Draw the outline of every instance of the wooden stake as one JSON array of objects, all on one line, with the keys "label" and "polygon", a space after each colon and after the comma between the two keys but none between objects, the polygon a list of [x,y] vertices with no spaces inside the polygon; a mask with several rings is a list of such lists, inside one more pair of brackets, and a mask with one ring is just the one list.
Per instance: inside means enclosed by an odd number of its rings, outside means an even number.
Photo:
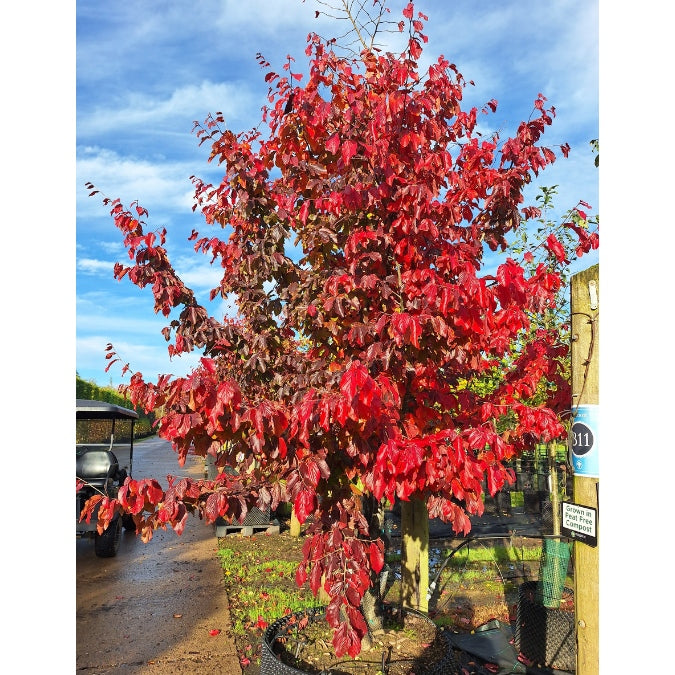
[{"label": "wooden stake", "polygon": [[550,496],[552,511],[552,535],[559,536],[561,532],[560,527],[560,510],[559,487],[559,478],[557,469],[556,454],[557,445],[554,441],[548,444],[548,453],[550,484]]},{"label": "wooden stake", "polygon": [[301,533],[301,525],[297,517],[295,512],[295,508],[292,508],[289,528],[289,532],[290,536],[295,537],[299,537]]},{"label": "wooden stake", "polygon": [[428,609],[427,593],[429,586],[429,517],[425,500],[415,498],[408,501],[401,501],[401,568],[402,576],[401,599],[403,608],[410,608],[426,613]]},{"label": "wooden stake", "polygon": [[[601,520],[598,505],[599,478],[574,475],[574,503],[596,509],[598,547],[593,547],[579,540],[574,543],[575,612],[577,641],[577,675],[597,675],[599,671],[599,569],[598,559],[600,538],[599,524]],[[572,376],[572,413],[580,405],[598,405],[599,399],[599,264],[573,276],[571,280]]]}]

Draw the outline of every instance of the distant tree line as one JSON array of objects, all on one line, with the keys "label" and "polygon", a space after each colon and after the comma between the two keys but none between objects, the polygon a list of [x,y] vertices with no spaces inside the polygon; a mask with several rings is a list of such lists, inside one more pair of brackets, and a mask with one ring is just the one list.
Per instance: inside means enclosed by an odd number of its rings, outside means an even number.
[{"label": "distant tree line", "polygon": [[76,398],[100,401],[106,402],[130,409],[134,409],[138,413],[139,417],[135,425],[135,438],[141,438],[153,435],[156,433],[153,427],[155,420],[155,413],[146,414],[141,406],[133,406],[130,401],[120,394],[113,387],[101,387],[93,382],[84,380],[76,373]]}]

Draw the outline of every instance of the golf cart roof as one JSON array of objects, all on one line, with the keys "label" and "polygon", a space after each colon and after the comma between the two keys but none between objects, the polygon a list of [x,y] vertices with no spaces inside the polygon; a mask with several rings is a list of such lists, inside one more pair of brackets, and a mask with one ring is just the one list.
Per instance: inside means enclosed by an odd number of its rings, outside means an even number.
[{"label": "golf cart roof", "polygon": [[138,414],[133,410],[107,402],[83,399],[76,399],[76,419],[138,419]]}]

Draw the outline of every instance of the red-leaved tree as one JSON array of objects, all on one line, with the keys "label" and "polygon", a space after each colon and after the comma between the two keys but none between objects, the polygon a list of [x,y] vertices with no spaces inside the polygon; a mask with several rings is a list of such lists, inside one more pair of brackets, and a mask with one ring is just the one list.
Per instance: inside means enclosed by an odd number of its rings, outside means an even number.
[{"label": "red-leaved tree", "polygon": [[[238,313],[233,319],[212,316],[173,271],[165,246],[165,231],[147,229],[145,208],[104,197],[129,252],[130,264],[116,264],[114,276],[153,290],[156,311],[171,319],[164,332],[171,357],[199,349],[201,364],[185,377],[163,376],[151,383],[136,371],[125,388],[132,402],[160,412],[158,433],[172,442],[182,466],[188,452],[215,457],[216,466],[234,468],[212,480],[170,479],[166,488],[156,480],[127,479],[116,498],[94,497],[84,515],[99,505],[99,522],[104,526],[120,510],[131,514],[144,541],[159,527],[171,526],[180,534],[191,511],[207,520],[242,518],[253,504],[265,510],[290,501],[301,523],[312,515],[296,580],[328,593],[327,621],[334,627],[335,654],[357,655],[368,628],[359,606],[384,562],[384,541],[371,526],[368,503],[418,500],[460,534],[470,532],[469,514],[482,513],[482,481],[493,494],[515,477],[505,463],[535,442],[561,437],[565,432],[557,413],[570,399],[555,331],[530,332],[531,318],[551,310],[562,282],[555,266],[560,244],[553,233],[545,243],[550,256],[530,271],[509,257],[492,274],[484,271],[484,251],[506,250],[509,236],[540,211],[523,203],[523,188],[556,158],[553,150],[539,143],[555,112],[539,94],[530,119],[521,123],[511,138],[483,137],[477,131],[478,116],[497,109],[493,100],[481,111],[461,108],[465,78],[442,55],[422,74],[417,67],[426,38],[422,16],[409,3],[398,28],[408,33],[407,49],[400,56],[378,51],[365,42],[359,57],[338,55],[334,42],[309,35],[307,74],[293,72],[291,59],[279,75],[260,57],[271,91],[262,117],[267,129],[235,134],[216,113],[195,131],[225,172],[216,186],[194,177],[196,204],[214,233],[193,233],[194,249],[222,267],[221,283],[210,295],[236,298]],[[597,246],[597,237],[582,229],[580,253]],[[303,249],[299,261],[288,254],[293,243]],[[109,367],[119,356],[108,346]]]}]

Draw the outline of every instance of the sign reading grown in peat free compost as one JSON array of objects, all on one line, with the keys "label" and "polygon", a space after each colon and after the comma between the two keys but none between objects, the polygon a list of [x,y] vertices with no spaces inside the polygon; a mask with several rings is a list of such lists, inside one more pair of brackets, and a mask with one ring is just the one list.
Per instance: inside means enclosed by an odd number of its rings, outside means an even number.
[{"label": "sign reading grown in peat free compost", "polygon": [[562,502],[562,513],[561,534],[583,542],[593,547],[597,546],[597,509],[568,502]]}]

